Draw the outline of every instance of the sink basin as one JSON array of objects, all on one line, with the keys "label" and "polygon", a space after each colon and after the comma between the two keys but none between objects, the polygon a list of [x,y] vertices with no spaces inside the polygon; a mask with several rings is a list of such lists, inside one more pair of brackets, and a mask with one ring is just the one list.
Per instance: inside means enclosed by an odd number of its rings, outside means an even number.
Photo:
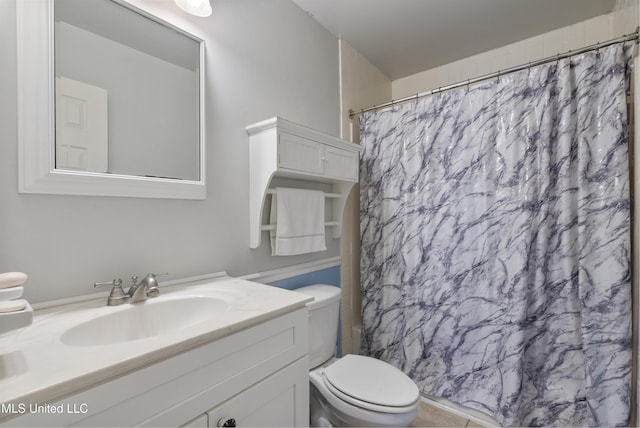
[{"label": "sink basin", "polygon": [[226,301],[220,298],[205,296],[183,296],[179,297],[149,299],[142,303],[126,304],[120,307],[110,308],[114,311],[86,321],[68,329],[61,335],[60,339],[63,344],[74,346],[85,346],[108,345],[144,339],[177,331],[209,320],[228,310],[230,306]]}]

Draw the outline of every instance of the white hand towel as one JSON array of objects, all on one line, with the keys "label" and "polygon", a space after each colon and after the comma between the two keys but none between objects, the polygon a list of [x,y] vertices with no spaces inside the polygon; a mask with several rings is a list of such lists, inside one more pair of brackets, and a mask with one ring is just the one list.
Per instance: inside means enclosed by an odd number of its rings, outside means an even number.
[{"label": "white hand towel", "polygon": [[0,273],[0,289],[7,288],[15,287],[23,284],[28,278],[26,274],[21,272],[6,272],[4,273]]},{"label": "white hand towel", "polygon": [[325,237],[325,203],[324,192],[313,190],[286,188],[276,188],[276,192],[273,196],[271,207],[271,216],[270,223],[276,225],[275,230],[270,232],[272,249],[272,256],[286,256],[326,250]]}]

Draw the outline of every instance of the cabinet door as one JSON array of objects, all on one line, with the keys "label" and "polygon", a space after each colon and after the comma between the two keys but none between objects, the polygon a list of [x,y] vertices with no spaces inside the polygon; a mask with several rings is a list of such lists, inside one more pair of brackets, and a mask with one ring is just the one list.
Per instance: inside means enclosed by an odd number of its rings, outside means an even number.
[{"label": "cabinet door", "polygon": [[333,178],[352,181],[358,181],[358,171],[359,165],[358,152],[355,152],[330,146],[325,146],[325,175],[329,178]]},{"label": "cabinet door", "polygon": [[221,427],[227,422],[227,426],[248,427],[283,427],[308,426],[309,420],[309,397],[308,358],[305,357],[277,372],[216,407],[207,412],[210,427]]},{"label": "cabinet door", "polygon": [[317,142],[302,137],[280,132],[278,142],[278,167],[282,168],[316,174],[324,174],[323,149],[323,145]]},{"label": "cabinet door", "polygon": [[207,414],[203,414],[180,426],[180,428],[207,428],[208,426],[208,418]]}]

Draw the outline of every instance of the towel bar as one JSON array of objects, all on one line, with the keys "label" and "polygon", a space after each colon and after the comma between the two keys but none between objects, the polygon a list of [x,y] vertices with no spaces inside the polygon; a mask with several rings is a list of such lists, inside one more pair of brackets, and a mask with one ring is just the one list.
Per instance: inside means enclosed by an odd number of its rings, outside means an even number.
[{"label": "towel bar", "polygon": [[[261,228],[262,231],[269,231],[277,229],[275,224],[269,224],[267,225],[262,225]],[[339,223],[334,221],[330,222],[325,222],[325,227],[334,227],[339,225]]]},{"label": "towel bar", "polygon": [[[329,198],[338,199],[343,197],[343,195],[336,193],[332,193],[324,192],[325,198]],[[276,224],[270,224],[261,226],[261,231],[271,231],[276,229]],[[335,227],[341,225],[336,221],[325,222],[325,227]],[[266,193],[272,195],[276,195],[277,193],[276,189],[268,189]]]},{"label": "towel bar", "polygon": [[[326,193],[325,191],[325,198],[340,198],[344,196],[338,193]],[[274,195],[278,192],[274,189],[269,189],[268,191],[267,189],[267,194]]]}]

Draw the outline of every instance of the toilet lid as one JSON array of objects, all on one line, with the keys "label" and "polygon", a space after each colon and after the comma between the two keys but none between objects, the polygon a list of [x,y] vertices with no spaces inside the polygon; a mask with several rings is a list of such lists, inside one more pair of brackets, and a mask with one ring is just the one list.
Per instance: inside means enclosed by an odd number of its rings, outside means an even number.
[{"label": "toilet lid", "polygon": [[413,381],[398,369],[385,362],[370,357],[349,354],[330,365],[324,371],[325,379],[334,387],[342,393],[361,401],[387,407],[405,407],[414,404],[419,397],[419,390]]}]

